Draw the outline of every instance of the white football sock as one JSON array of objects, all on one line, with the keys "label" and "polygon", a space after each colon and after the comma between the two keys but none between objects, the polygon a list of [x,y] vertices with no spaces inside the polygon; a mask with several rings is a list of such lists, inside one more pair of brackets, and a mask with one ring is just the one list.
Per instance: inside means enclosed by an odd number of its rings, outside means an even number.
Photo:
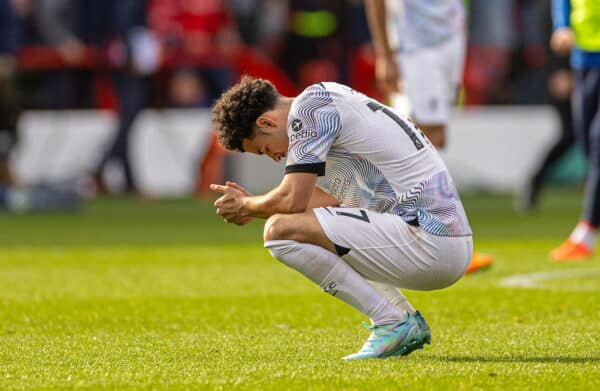
[{"label": "white football sock", "polygon": [[573,231],[570,236],[570,240],[580,243],[584,244],[588,249],[593,250],[595,246],[596,240],[596,229],[586,221],[580,221]]},{"label": "white football sock", "polygon": [[405,314],[391,303],[340,257],[319,246],[288,240],[274,240],[265,242],[265,246],[276,259],[299,272],[320,286],[326,292],[342,300],[370,318],[374,325],[380,325],[398,322],[405,319]]},{"label": "white football sock", "polygon": [[411,305],[407,298],[403,295],[399,289],[390,285],[383,283],[369,280],[368,282],[378,291],[385,297],[395,306],[408,313],[412,315],[416,313],[416,309]]}]

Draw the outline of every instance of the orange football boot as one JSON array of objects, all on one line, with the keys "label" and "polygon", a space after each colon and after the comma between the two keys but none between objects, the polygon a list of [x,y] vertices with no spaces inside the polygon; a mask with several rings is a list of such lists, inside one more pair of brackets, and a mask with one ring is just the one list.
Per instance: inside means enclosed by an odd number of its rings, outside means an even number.
[{"label": "orange football boot", "polygon": [[580,260],[590,258],[592,255],[592,250],[582,243],[573,241],[571,239],[567,239],[565,242],[555,249],[550,252],[550,259],[555,262],[568,262]]},{"label": "orange football boot", "polygon": [[479,253],[474,251],[472,256],[471,261],[465,272],[465,275],[478,271],[485,270],[490,267],[493,263],[493,259],[492,255]]}]

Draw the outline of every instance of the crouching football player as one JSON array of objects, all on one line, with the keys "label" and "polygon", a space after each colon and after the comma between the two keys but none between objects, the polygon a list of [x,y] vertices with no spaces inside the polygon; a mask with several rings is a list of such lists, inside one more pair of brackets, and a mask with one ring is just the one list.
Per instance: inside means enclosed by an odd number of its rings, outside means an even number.
[{"label": "crouching football player", "polygon": [[[295,98],[281,96],[269,81],[246,77],[221,96],[213,109],[213,122],[221,143],[228,149],[268,156],[277,162],[286,159],[285,175],[278,186],[265,195],[253,196],[235,182],[210,187],[223,195],[214,203],[218,213],[226,222],[242,225],[254,218],[265,218],[264,245],[276,259],[301,273],[328,293],[347,303],[371,319],[370,335],[361,350],[344,358],[348,360],[405,355],[430,343],[431,335],[425,319],[411,305],[398,289],[433,290],[450,286],[464,274],[472,253],[472,233],[457,191],[445,165],[426,137],[409,120],[392,109],[344,85],[328,82],[312,85]],[[326,191],[317,186],[317,176],[324,176],[328,185]]]}]

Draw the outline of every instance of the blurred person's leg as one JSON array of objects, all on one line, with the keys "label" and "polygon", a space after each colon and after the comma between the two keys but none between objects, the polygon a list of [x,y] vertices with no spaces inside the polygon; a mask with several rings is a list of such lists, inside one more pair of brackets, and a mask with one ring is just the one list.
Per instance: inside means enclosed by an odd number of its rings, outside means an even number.
[{"label": "blurred person's leg", "polygon": [[574,128],[577,142],[581,145],[585,153],[586,157],[589,157],[590,147],[590,126],[597,111],[597,107],[593,103],[598,99],[593,95],[597,93],[597,86],[595,85],[597,76],[596,71],[591,69],[577,69],[573,71],[575,80],[572,101],[572,109]]},{"label": "blurred person's leg", "polygon": [[[586,120],[589,118],[589,123],[584,123],[588,129],[588,173],[584,198],[584,204],[582,216],[582,221],[587,221],[594,230],[600,225],[600,67],[590,71],[586,77],[587,90],[590,94],[586,96],[585,109]],[[594,237],[585,242],[591,250],[595,243],[595,234]]]},{"label": "blurred person's leg", "polygon": [[544,185],[546,176],[555,163],[561,159],[575,144],[575,136],[573,131],[571,114],[570,103],[566,103],[559,106],[555,106],[559,112],[561,120],[561,133],[558,140],[550,149],[538,169],[531,178],[526,190],[522,193],[518,209],[524,212],[530,211],[534,209],[538,202],[539,195]]},{"label": "blurred person's leg", "polygon": [[[129,149],[129,143],[131,127],[135,120],[138,114],[144,107],[147,100],[146,96],[147,92],[147,81],[145,78],[132,75],[125,71],[115,74],[115,79],[119,108],[119,121],[117,133],[111,146],[99,165],[97,177],[101,178],[103,169],[107,162],[113,159],[119,161],[122,165],[125,182],[125,192],[136,192],[137,190],[131,164]],[[102,189],[103,185],[100,179],[99,188]]]},{"label": "blurred person's leg", "polygon": [[600,225],[600,179],[600,68],[593,69],[575,70],[575,87],[573,97],[573,116],[578,142],[582,143],[587,157],[588,166],[583,212],[580,221],[565,242],[549,254],[553,261],[570,261],[588,258],[592,255],[596,242],[598,225]]},{"label": "blurred person's leg", "polygon": [[552,105],[558,111],[560,122],[560,134],[559,138],[556,142],[548,151],[539,167],[532,175],[528,183],[520,188],[515,201],[515,206],[518,211],[523,212],[531,212],[536,206],[538,201],[539,195],[543,188],[547,174],[557,161],[559,161],[575,144],[575,131],[573,125],[573,120],[571,103],[572,85],[572,75],[570,70],[563,69],[553,73],[549,79],[549,89]]},{"label": "blurred person's leg", "polygon": [[138,114],[145,106],[147,90],[147,83],[146,79],[123,72],[117,78],[117,90],[119,98],[119,104],[120,112],[118,133],[113,148],[113,156],[117,157],[122,163],[124,172],[126,191],[136,191],[136,187],[130,159],[129,148],[129,143],[131,128]]}]

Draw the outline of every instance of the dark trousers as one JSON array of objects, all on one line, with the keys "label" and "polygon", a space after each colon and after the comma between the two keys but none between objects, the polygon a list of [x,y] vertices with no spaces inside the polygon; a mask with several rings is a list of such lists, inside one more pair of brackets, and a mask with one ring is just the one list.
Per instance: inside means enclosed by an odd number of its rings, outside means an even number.
[{"label": "dark trousers", "polygon": [[600,67],[590,69],[579,69],[574,71],[575,81],[575,87],[572,100],[574,125],[577,139],[584,149],[588,164],[588,173],[586,185],[583,213],[582,218],[588,221],[595,227],[600,226]]},{"label": "dark trousers", "polygon": [[100,172],[108,161],[115,159],[122,164],[125,181],[125,190],[130,193],[137,190],[130,160],[129,143],[131,127],[138,113],[145,107],[148,84],[148,82],[145,78],[132,75],[127,72],[120,72],[115,75],[115,79],[119,104],[119,122],[117,134],[110,148],[100,163]]},{"label": "dark trousers", "polygon": [[561,159],[564,155],[575,143],[575,135],[573,127],[573,122],[571,104],[570,98],[566,100],[557,100],[551,103],[559,112],[560,120],[560,126],[561,134],[559,140],[555,142],[547,153],[542,163],[539,168],[534,174],[531,180],[531,184],[533,189],[537,195],[544,183],[545,178],[547,174],[556,162]]}]

